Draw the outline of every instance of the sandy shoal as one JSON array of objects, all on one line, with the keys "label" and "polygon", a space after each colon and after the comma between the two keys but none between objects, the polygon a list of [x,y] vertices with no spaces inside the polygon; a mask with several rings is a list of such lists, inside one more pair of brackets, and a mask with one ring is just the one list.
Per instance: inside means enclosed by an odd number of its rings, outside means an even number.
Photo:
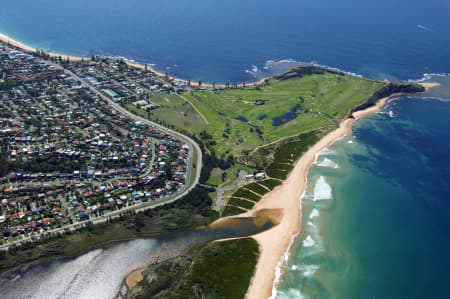
[{"label": "sandy shoal", "polygon": [[440,87],[441,85],[440,83],[436,82],[421,82],[423,83],[419,83],[427,89],[425,90],[431,90],[429,89]]},{"label": "sandy shoal", "polygon": [[135,287],[139,282],[143,280],[143,272],[145,269],[146,268],[141,268],[136,270],[135,270],[128,274],[125,279],[125,282],[128,288],[131,289]]}]

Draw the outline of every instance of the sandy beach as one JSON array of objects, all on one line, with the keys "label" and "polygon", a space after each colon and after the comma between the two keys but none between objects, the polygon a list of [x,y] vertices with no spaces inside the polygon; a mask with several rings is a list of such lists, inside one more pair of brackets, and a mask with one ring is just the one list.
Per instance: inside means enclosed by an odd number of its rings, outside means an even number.
[{"label": "sandy beach", "polygon": [[[352,125],[357,120],[380,111],[386,104],[391,99],[401,96],[403,94],[393,94],[391,96],[381,99],[373,106],[366,109],[353,113],[353,118],[346,119],[341,122],[339,128],[329,133],[305,153],[296,164],[295,167],[287,179],[278,187],[268,194],[255,206],[253,210],[245,214],[249,216],[257,214],[259,210],[265,209],[266,210],[274,209],[281,210],[283,215],[279,225],[270,230],[254,236],[254,239],[259,243],[261,252],[257,266],[249,288],[247,292],[246,298],[251,299],[274,298],[276,294],[276,286],[282,274],[280,268],[281,264],[287,261],[289,250],[293,242],[300,232],[301,228],[301,200],[306,188],[308,171],[311,166],[314,162],[318,153],[352,132]],[[427,89],[439,86],[436,82],[423,84]]]},{"label": "sandy beach", "polygon": [[280,274],[275,272],[281,260],[283,263],[285,254],[291,245],[293,239],[299,234],[301,227],[301,197],[306,187],[308,170],[315,160],[316,154],[325,148],[327,148],[337,140],[344,137],[351,132],[352,124],[353,120],[347,119],[341,123],[339,128],[329,133],[305,153],[296,164],[295,167],[287,179],[278,187],[267,195],[255,206],[254,210],[248,213],[253,214],[262,209],[281,209],[283,216],[279,225],[270,230],[255,236],[254,237],[260,246],[260,257],[256,267],[256,270],[249,289],[245,298],[254,299],[269,298],[272,294],[272,290],[279,277]]},{"label": "sandy beach", "polygon": [[125,282],[128,288],[130,289],[135,287],[139,282],[143,280],[143,271],[147,268],[142,268],[135,270],[130,273],[126,276]]},{"label": "sandy beach", "polygon": [[[21,49],[27,52],[36,52],[36,48],[33,48],[4,34],[0,33],[0,41],[2,41],[16,47]],[[64,60],[68,59],[72,61],[80,61],[84,58],[76,56],[75,56],[56,53],[50,52],[45,52],[48,54],[52,57],[59,57],[59,56]]]},{"label": "sandy beach", "polygon": [[433,88],[436,88],[440,86],[440,83],[436,82],[424,82],[419,84],[421,84],[421,85],[425,87],[427,91]]},{"label": "sandy beach", "polygon": [[[21,49],[27,52],[35,53],[36,49],[12,38],[4,34],[0,33],[0,41],[7,43],[13,46]],[[141,64],[128,59],[123,59],[129,66],[148,71],[153,73],[160,77],[166,77],[166,74],[162,72],[157,70],[151,65]],[[63,54],[52,52],[44,51],[52,57],[60,57],[64,60],[68,59],[72,61],[80,61],[84,59],[89,61],[90,57],[83,57]],[[262,78],[257,81],[253,82],[241,83],[238,85],[254,86],[262,84],[267,78]],[[188,84],[189,80],[184,79],[171,76],[168,76],[169,79],[178,82],[182,82]],[[213,88],[213,84],[209,83],[202,82],[201,87]],[[225,88],[227,84],[221,83],[216,83],[214,86],[217,88]],[[199,82],[191,81],[190,84],[194,87],[199,87]]]},{"label": "sandy beach", "polygon": [[[353,118],[343,120],[337,129],[329,133],[305,153],[296,164],[293,170],[283,184],[266,195],[260,202],[256,204],[253,210],[238,216],[243,217],[248,216],[255,217],[262,214],[279,221],[279,225],[267,231],[254,236],[255,240],[259,243],[261,251],[255,273],[245,298],[254,299],[268,298],[274,295],[275,287],[280,277],[279,265],[285,261],[287,253],[293,241],[301,231],[301,199],[306,187],[309,168],[314,162],[318,153],[352,132],[352,126],[354,121],[380,111],[385,104],[391,99],[402,95],[396,94],[378,101],[375,105],[364,110],[353,113]],[[35,49],[0,33],[0,40],[29,52],[35,52]],[[126,282],[129,287],[133,287],[136,283],[142,279],[142,268],[131,272],[126,278]],[[125,60],[130,66],[150,71],[164,78],[167,75],[151,67]],[[52,53],[48,53],[53,56],[60,56],[64,59],[81,60],[81,57]],[[421,83],[427,90],[439,86],[439,83]],[[250,86],[263,83],[266,77],[256,82],[245,84]],[[171,77],[174,81],[187,82],[187,80]],[[225,84],[216,84],[216,87],[225,87]],[[205,84],[201,86],[212,87],[212,84]],[[198,83],[191,82],[194,87]]]}]

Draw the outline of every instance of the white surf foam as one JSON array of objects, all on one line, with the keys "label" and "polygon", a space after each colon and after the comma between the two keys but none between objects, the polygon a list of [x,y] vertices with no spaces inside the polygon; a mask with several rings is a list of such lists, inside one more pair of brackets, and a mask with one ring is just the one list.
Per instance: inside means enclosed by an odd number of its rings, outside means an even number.
[{"label": "white surf foam", "polygon": [[324,155],[329,156],[337,155],[337,151],[332,149],[326,148],[320,152],[319,153],[318,155],[320,156]]},{"label": "white surf foam", "polygon": [[328,200],[332,199],[332,189],[330,185],[327,182],[324,176],[320,176],[318,180],[316,182],[314,189],[314,196],[313,200],[315,201],[322,200]]},{"label": "white surf foam", "polygon": [[308,235],[306,239],[302,241],[302,246],[306,248],[313,247],[316,243],[312,238],[312,237]]},{"label": "white surf foam", "polygon": [[276,298],[281,299],[307,299],[309,298],[303,295],[302,295],[300,290],[292,288],[291,288],[286,291],[281,291],[277,294]]},{"label": "white surf foam", "polygon": [[287,263],[288,261],[289,255],[291,248],[294,243],[295,239],[298,235],[298,234],[291,237],[290,243],[285,253],[280,259],[277,264],[275,271],[275,278],[272,287],[272,293],[270,297],[267,299],[273,299],[277,298],[279,294],[276,288],[281,278],[282,273],[281,269],[283,262]]},{"label": "white surf foam", "polygon": [[425,31],[433,32],[433,30],[426,26],[419,24],[418,23],[417,28],[418,28]]},{"label": "white surf foam", "polygon": [[390,111],[389,109],[388,114],[390,118],[394,118],[395,116],[394,112],[391,110]]},{"label": "white surf foam", "polygon": [[318,209],[312,209],[311,213],[310,214],[309,218],[312,219],[319,217],[320,213]]},{"label": "white surf foam", "polygon": [[303,276],[308,277],[312,277],[320,267],[317,265],[306,265],[301,269]]},{"label": "white surf foam", "polygon": [[292,271],[297,271],[302,272],[302,276],[307,277],[313,277],[316,272],[320,267],[319,265],[293,265],[291,268]]},{"label": "white surf foam", "polygon": [[295,67],[306,66],[313,66],[318,67],[332,71],[341,73],[357,77],[362,77],[362,75],[351,72],[346,71],[338,68],[327,66],[319,63],[315,61],[305,62],[292,59],[286,59],[276,60],[270,59],[272,60],[267,60],[263,66],[259,68],[257,66],[253,65],[248,69],[244,71],[249,74],[258,79],[271,76],[282,74],[287,72]]},{"label": "white surf foam", "polygon": [[418,79],[410,79],[406,81],[411,82],[420,82],[429,81],[433,79],[433,77],[446,77],[450,76],[450,73],[424,73],[422,77]]},{"label": "white surf foam", "polygon": [[316,164],[320,167],[331,168],[337,169],[338,167],[339,169],[339,164],[330,159],[326,158],[325,158],[320,162]]}]

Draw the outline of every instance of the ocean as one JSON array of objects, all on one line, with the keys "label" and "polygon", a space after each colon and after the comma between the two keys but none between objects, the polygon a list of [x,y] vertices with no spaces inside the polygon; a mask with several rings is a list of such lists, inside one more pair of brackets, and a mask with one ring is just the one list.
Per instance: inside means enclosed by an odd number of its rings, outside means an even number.
[{"label": "ocean", "polygon": [[[418,96],[402,97],[391,102],[379,113],[357,122],[351,136],[339,141],[318,155],[316,162],[309,172],[307,190],[303,199],[302,232],[290,252],[289,261],[282,266],[285,275],[278,287],[277,298],[343,299],[360,298],[450,298],[450,260],[450,183],[450,132],[449,128],[450,106],[449,78],[432,78],[444,84],[440,91]],[[435,98],[438,92],[443,98],[446,92],[448,100]]]},{"label": "ocean", "polygon": [[446,0],[380,0],[376,1],[332,0],[217,0],[213,1],[195,0],[86,0],[70,1],[48,0],[13,0],[3,4],[0,13],[0,31],[34,47],[63,53],[88,56],[95,54],[127,57],[143,63],[154,64],[157,69],[179,77],[208,82],[249,81],[287,69],[298,61],[314,62],[375,78],[419,79],[425,73],[450,72],[450,2]]},{"label": "ocean", "polygon": [[[245,1],[229,0],[202,1],[198,0],[88,0],[69,1],[47,0],[15,0],[3,5],[0,11],[0,31],[34,47],[68,54],[89,56],[96,55],[118,56],[153,65],[157,69],[178,77],[209,82],[243,82],[282,72],[301,62],[311,62],[378,79],[418,80],[428,73],[450,73],[450,0],[359,0],[249,0]],[[449,76],[427,76],[433,81],[441,81],[442,87],[417,97],[407,97],[391,102],[383,112],[358,122],[352,135],[322,152],[309,174],[308,188],[303,203],[303,231],[291,249],[289,261],[282,266],[285,273],[278,287],[277,298],[356,298],[450,298],[450,260],[447,254],[450,250],[450,171],[450,102]],[[125,264],[112,279],[101,269],[96,272],[96,280],[110,279],[112,291],[129,265]],[[131,243],[121,251],[132,250],[142,243]],[[102,264],[107,264],[109,253],[101,256]],[[8,281],[8,290],[14,294],[14,286]],[[39,279],[34,285],[46,289]],[[31,285],[26,279],[17,283]],[[94,258],[95,252],[84,259]]]}]

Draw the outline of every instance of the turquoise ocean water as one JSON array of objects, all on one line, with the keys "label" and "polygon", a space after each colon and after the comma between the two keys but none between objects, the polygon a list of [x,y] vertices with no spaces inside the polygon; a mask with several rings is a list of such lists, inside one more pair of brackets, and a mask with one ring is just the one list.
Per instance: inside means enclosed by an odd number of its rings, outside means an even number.
[{"label": "turquoise ocean water", "polygon": [[[353,134],[320,153],[308,176],[308,186],[303,202],[303,231],[291,250],[289,261],[282,266],[285,274],[278,288],[277,298],[370,298],[450,298],[450,214],[450,133],[448,129],[450,117],[450,97],[447,78],[441,82],[447,85],[435,93],[418,97],[404,97],[389,103],[382,112],[357,122],[353,130]],[[448,101],[433,97],[438,94],[444,98],[446,92]]]}]

